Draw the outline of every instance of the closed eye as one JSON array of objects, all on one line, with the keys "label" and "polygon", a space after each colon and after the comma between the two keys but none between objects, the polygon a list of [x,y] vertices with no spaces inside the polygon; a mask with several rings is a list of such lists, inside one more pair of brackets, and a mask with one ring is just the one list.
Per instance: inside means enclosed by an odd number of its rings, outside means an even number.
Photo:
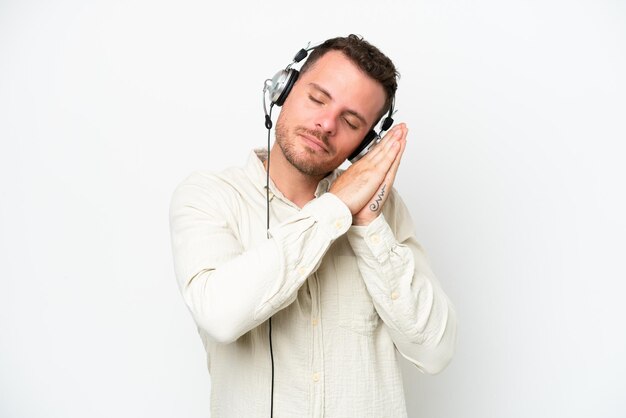
[{"label": "closed eye", "polygon": [[309,94],[309,99],[315,103],[320,104],[324,103],[323,102],[310,95]]},{"label": "closed eye", "polygon": [[353,130],[359,129],[358,128],[358,127],[351,123],[348,119],[344,118],[344,120],[349,127]]}]

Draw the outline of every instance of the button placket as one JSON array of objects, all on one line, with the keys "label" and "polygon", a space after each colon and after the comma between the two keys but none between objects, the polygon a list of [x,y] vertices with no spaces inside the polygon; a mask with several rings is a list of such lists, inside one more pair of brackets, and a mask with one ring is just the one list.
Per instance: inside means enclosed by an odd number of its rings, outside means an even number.
[{"label": "button placket", "polygon": [[324,387],[322,375],[324,368],[321,314],[320,308],[321,304],[320,297],[321,299],[320,279],[316,270],[309,279],[311,296],[311,326],[313,360],[311,366],[311,376],[313,409],[317,411],[323,411],[324,399]]}]

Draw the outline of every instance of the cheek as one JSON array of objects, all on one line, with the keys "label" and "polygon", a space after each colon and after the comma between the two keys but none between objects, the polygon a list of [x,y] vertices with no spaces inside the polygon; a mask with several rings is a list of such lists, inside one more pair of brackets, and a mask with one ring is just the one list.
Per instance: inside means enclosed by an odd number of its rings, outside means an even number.
[{"label": "cheek", "polygon": [[335,157],[343,159],[342,161],[348,158],[361,143],[363,138],[359,137],[352,136],[349,138],[344,138],[345,140],[341,142],[341,146],[336,148],[337,156]]},{"label": "cheek", "polygon": [[289,96],[281,109],[278,118],[287,128],[292,129],[298,124],[299,116],[301,116],[301,105],[300,107],[296,100],[289,102]]},{"label": "cheek", "polygon": [[348,153],[352,153],[361,143],[363,140],[365,136],[365,134],[360,134],[360,133],[355,136],[352,137],[349,146],[346,147]]}]

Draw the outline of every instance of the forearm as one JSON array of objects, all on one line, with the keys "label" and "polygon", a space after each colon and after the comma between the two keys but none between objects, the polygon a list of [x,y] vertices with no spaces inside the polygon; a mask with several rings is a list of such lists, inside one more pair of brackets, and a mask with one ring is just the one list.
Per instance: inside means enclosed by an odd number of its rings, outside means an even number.
[{"label": "forearm", "polygon": [[173,199],[171,217],[172,239],[176,272],[182,294],[197,324],[215,341],[226,343],[233,341],[291,303],[297,295],[297,291],[311,273],[316,270],[323,256],[333,241],[347,230],[350,224],[350,214],[346,207],[333,196],[321,197],[311,202],[296,214],[270,230],[271,239],[260,239],[259,244],[245,250],[227,223],[219,221],[225,216],[210,208],[197,209],[202,203],[189,205],[186,199]]},{"label": "forearm", "polygon": [[[262,306],[267,306],[269,289],[278,278],[285,282],[289,280],[286,276],[276,244],[273,240],[268,240],[260,246],[237,256],[223,264],[203,269],[191,277],[178,277],[181,281],[181,293],[198,327],[206,332],[210,338],[219,343],[228,343],[234,341],[246,332],[260,324],[278,309],[269,309],[266,316],[256,314]],[[301,283],[296,281],[293,285],[297,286]]]},{"label": "forearm", "polygon": [[348,237],[356,255],[360,271],[379,315],[387,327],[399,351],[421,369],[429,373],[435,373],[443,369],[450,360],[454,349],[456,330],[456,315],[453,307],[431,270],[423,252],[411,233],[398,242],[392,230],[382,215],[366,227],[352,227],[348,232]]}]

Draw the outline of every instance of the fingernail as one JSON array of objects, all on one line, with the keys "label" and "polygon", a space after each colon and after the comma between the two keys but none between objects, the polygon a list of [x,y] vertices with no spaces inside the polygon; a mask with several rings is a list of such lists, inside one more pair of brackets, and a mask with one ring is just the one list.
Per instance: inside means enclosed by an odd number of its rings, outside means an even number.
[{"label": "fingernail", "polygon": [[397,138],[396,139],[401,137],[402,131],[399,129],[397,129],[393,134],[393,138]]}]

